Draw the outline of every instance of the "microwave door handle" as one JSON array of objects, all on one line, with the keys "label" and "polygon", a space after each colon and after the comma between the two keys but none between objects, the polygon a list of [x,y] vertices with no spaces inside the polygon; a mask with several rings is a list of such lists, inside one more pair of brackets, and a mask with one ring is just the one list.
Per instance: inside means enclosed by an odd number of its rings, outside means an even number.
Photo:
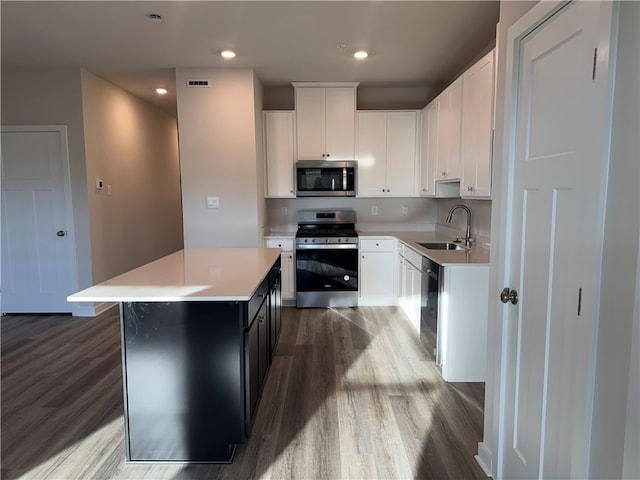
[{"label": "microwave door handle", "polygon": [[342,177],[343,181],[343,191],[346,191],[347,189],[347,169],[345,166],[343,169],[343,173]]}]

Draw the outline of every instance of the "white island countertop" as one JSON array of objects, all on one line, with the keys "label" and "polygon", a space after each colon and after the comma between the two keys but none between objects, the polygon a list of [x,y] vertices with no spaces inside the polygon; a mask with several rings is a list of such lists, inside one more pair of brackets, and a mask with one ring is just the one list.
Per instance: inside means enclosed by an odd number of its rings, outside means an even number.
[{"label": "white island countertop", "polygon": [[194,301],[248,301],[265,278],[280,255],[280,249],[274,248],[195,248],[181,250],[67,297],[68,302],[171,302]]}]

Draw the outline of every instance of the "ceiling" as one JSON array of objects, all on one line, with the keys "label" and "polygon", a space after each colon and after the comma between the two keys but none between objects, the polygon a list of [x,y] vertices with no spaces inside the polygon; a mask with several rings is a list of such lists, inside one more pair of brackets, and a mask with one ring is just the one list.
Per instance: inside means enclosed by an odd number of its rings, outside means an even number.
[{"label": "ceiling", "polygon": [[[494,1],[183,1],[15,1],[1,0],[1,68],[55,66],[82,67],[134,94],[175,114],[175,67],[253,68],[265,87],[287,86],[293,81],[360,81],[361,87],[440,88],[458,74],[494,40],[500,2]],[[236,59],[226,60],[218,55],[225,48],[238,52]],[[360,49],[368,50],[369,58],[356,61],[351,54]],[[154,91],[161,85],[170,91],[161,98]],[[148,20],[149,12],[161,15],[161,22]]]}]

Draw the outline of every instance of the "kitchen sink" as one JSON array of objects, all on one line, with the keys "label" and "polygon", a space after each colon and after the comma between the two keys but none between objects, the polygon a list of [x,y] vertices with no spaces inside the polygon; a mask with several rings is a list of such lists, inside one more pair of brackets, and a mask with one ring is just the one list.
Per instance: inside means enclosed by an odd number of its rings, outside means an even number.
[{"label": "kitchen sink", "polygon": [[418,242],[418,245],[428,249],[439,250],[468,250],[467,248],[457,243],[451,242],[432,242],[422,243]]}]

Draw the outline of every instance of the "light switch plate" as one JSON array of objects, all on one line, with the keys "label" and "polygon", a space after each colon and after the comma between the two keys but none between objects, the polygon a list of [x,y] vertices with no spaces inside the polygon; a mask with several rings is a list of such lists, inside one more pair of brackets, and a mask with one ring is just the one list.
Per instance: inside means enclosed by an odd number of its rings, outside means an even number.
[{"label": "light switch plate", "polygon": [[210,209],[218,209],[219,207],[219,197],[208,196],[207,199],[207,208]]}]

